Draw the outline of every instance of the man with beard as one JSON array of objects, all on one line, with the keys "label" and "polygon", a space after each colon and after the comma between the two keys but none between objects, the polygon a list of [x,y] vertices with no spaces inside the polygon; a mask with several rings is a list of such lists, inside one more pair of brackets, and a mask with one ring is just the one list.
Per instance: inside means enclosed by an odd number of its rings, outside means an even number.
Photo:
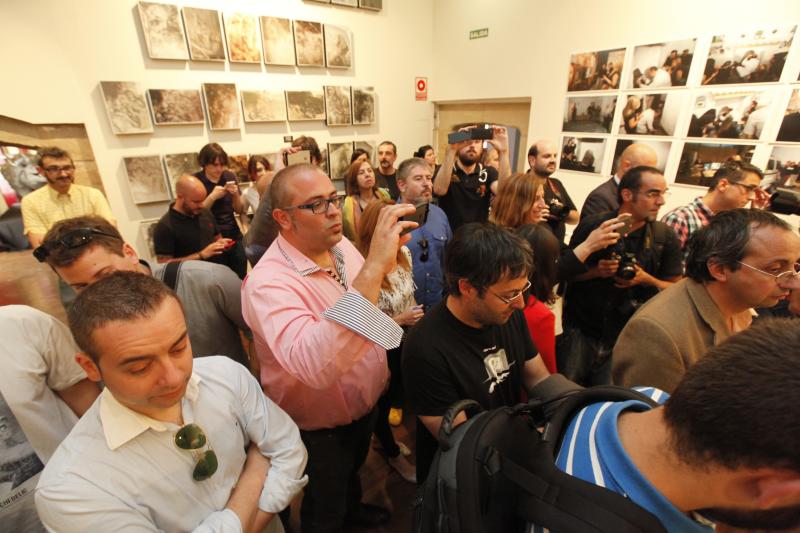
[{"label": "man with beard", "polygon": [[584,272],[570,278],[565,297],[564,318],[564,333],[558,348],[558,368],[569,378],[583,385],[597,385],[611,383],[611,351],[622,328],[640,305],[679,279],[682,273],[681,251],[678,241],[673,231],[663,223],[656,220],[659,209],[664,205],[667,185],[663,175],[654,167],[639,166],[631,169],[620,179],[619,194],[620,209],[583,218],[571,237],[569,245],[573,249],[587,239],[591,232],[608,220],[621,215],[629,215],[630,227],[618,229],[622,236],[616,243],[589,256],[584,263]]},{"label": "man with beard", "polygon": [[[445,253],[445,276],[448,296],[425,315],[410,331],[404,344],[402,367],[406,396],[418,418],[416,431],[417,479],[420,484],[425,480],[437,447],[436,439],[444,414],[453,403],[462,399],[475,400],[486,409],[514,405],[523,400],[522,391],[526,390],[531,398],[550,398],[575,385],[556,374],[551,376],[532,342],[522,310],[525,306],[524,294],[530,287],[528,276],[532,267],[532,252],[528,242],[508,230],[492,224],[469,223],[459,228]],[[467,419],[463,413],[454,419],[457,425]]]},{"label": "man with beard", "polygon": [[[444,161],[434,179],[433,192],[439,199],[439,205],[445,211],[454,233],[462,224],[473,222],[485,222],[488,218],[491,196],[497,192],[498,181],[510,175],[510,167],[508,149],[508,138],[506,128],[501,126],[493,126],[493,139],[486,141],[496,149],[500,157],[499,170],[489,167],[485,167],[479,163],[483,151],[482,140],[469,140],[448,145]],[[454,131],[465,131],[478,127],[474,125],[455,126]]]},{"label": "man with beard", "polygon": [[396,145],[392,142],[387,140],[382,142],[378,147],[378,166],[375,173],[376,182],[379,188],[383,188],[388,190],[392,199],[397,199],[400,193],[397,183],[396,176],[397,171],[394,166],[397,156],[397,150]]},{"label": "man with beard", "polygon": [[[690,369],[670,396],[654,388],[642,391],[662,406],[654,407],[640,400],[591,404],[576,414],[567,428],[556,463],[560,470],[623,495],[653,514],[669,532],[710,533],[734,528],[751,531],[776,531],[800,527],[800,460],[796,451],[800,435],[800,393],[800,367],[786,351],[800,344],[800,328],[790,319],[767,320],[709,350],[705,358]],[[534,525],[527,531],[537,533],[543,530]],[[640,357],[651,356],[651,352],[639,350]]]},{"label": "man with beard", "polygon": [[560,243],[564,241],[566,224],[575,225],[579,220],[579,214],[577,209],[560,180],[550,177],[556,169],[557,146],[553,143],[545,140],[539,140],[532,145],[528,151],[529,173],[545,179],[544,194],[545,201],[548,205],[549,211],[546,222]]}]

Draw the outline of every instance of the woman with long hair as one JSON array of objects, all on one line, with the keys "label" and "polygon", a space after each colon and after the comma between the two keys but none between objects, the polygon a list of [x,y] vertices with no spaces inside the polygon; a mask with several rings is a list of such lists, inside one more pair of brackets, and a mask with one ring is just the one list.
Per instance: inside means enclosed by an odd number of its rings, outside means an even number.
[{"label": "woman with long hair", "polygon": [[389,194],[387,190],[377,187],[374,171],[369,161],[355,161],[350,166],[345,174],[345,184],[347,196],[344,203],[342,216],[343,222],[343,234],[352,241],[356,240],[361,215],[370,201],[378,199],[389,199]]},{"label": "woman with long hair", "polygon": [[625,130],[625,133],[632,134],[636,134],[638,122],[641,116],[641,99],[634,95],[628,97],[627,102],[622,112],[622,116],[623,126]]},{"label": "woman with long hair", "polygon": [[[408,452],[407,447],[402,448],[395,440],[390,427],[390,421],[395,425],[399,425],[402,418],[403,395],[402,390],[401,362],[402,344],[398,348],[387,350],[387,361],[391,375],[388,389],[378,402],[378,418],[374,432],[381,444],[391,466],[405,479],[410,482],[416,482],[416,468],[408,462],[403,452]],[[422,307],[416,304],[414,297],[414,285],[411,266],[411,254],[407,247],[403,246],[397,252],[397,267],[384,277],[376,306],[405,329],[414,325],[423,315]],[[392,199],[377,199],[370,202],[363,211],[357,233],[356,246],[365,257],[368,255],[380,211],[386,206],[396,204]]]},{"label": "woman with long hair", "polygon": [[544,191],[545,179],[532,174],[515,174],[501,182],[494,200],[489,220],[498,225],[510,228],[516,228],[525,224],[537,224],[546,220],[549,211],[544,199]]}]

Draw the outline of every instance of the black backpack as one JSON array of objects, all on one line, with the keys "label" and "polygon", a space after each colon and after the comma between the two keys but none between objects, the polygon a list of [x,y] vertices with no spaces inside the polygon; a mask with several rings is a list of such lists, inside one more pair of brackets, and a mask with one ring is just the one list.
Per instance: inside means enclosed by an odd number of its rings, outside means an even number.
[{"label": "black backpack", "polygon": [[[414,533],[505,533],[522,532],[528,522],[547,528],[552,532],[609,533],[666,532],[656,517],[620,494],[564,473],[555,466],[555,458],[567,426],[580,409],[590,404],[606,401],[639,400],[655,406],[650,398],[636,391],[616,386],[600,386],[575,393],[565,399],[540,433],[535,422],[543,417],[542,404],[538,399],[512,408],[506,407],[484,412],[477,402],[465,400],[455,403],[444,415],[439,434],[439,447],[426,480],[419,489],[414,504]],[[453,429],[452,422],[463,410],[470,418]]]}]

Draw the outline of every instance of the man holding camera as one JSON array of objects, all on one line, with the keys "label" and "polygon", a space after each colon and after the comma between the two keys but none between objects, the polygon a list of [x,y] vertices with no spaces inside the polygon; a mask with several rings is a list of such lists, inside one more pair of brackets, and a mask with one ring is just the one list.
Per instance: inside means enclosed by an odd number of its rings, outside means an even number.
[{"label": "man holding camera", "polygon": [[640,305],[680,278],[682,271],[682,257],[679,243],[673,231],[663,223],[656,220],[660,207],[664,204],[667,186],[663,175],[655,167],[639,166],[627,171],[620,181],[618,195],[619,209],[591,216],[582,220],[573,234],[569,246],[573,249],[584,241],[593,230],[609,219],[617,218],[627,224],[619,230],[621,238],[613,245],[588,257],[585,263],[586,271],[570,280],[565,296],[564,333],[558,347],[558,369],[569,378],[578,383],[588,385],[606,384],[610,383],[611,351],[622,328]]},{"label": "man holding camera", "polygon": [[553,143],[545,140],[539,140],[532,145],[528,152],[528,160],[530,167],[529,173],[545,179],[544,197],[548,207],[547,224],[561,243],[565,240],[565,224],[575,225],[579,220],[579,214],[577,209],[560,180],[550,177],[556,169],[557,146]]}]

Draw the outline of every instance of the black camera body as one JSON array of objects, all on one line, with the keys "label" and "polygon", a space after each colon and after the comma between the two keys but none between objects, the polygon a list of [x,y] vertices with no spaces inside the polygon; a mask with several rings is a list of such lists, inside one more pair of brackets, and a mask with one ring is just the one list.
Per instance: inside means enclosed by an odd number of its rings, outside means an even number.
[{"label": "black camera body", "polygon": [[791,215],[796,214],[800,214],[800,191],[795,189],[779,188],[771,196],[769,210],[776,213]]},{"label": "black camera body", "polygon": [[610,259],[620,261],[615,276],[627,281],[632,280],[636,275],[636,266],[638,265],[638,261],[634,253],[630,252],[623,252],[621,253],[613,252]]},{"label": "black camera body", "polygon": [[556,219],[560,220],[564,218],[568,215],[568,207],[557,200],[558,199],[552,198],[548,203],[548,207],[550,215]]}]

